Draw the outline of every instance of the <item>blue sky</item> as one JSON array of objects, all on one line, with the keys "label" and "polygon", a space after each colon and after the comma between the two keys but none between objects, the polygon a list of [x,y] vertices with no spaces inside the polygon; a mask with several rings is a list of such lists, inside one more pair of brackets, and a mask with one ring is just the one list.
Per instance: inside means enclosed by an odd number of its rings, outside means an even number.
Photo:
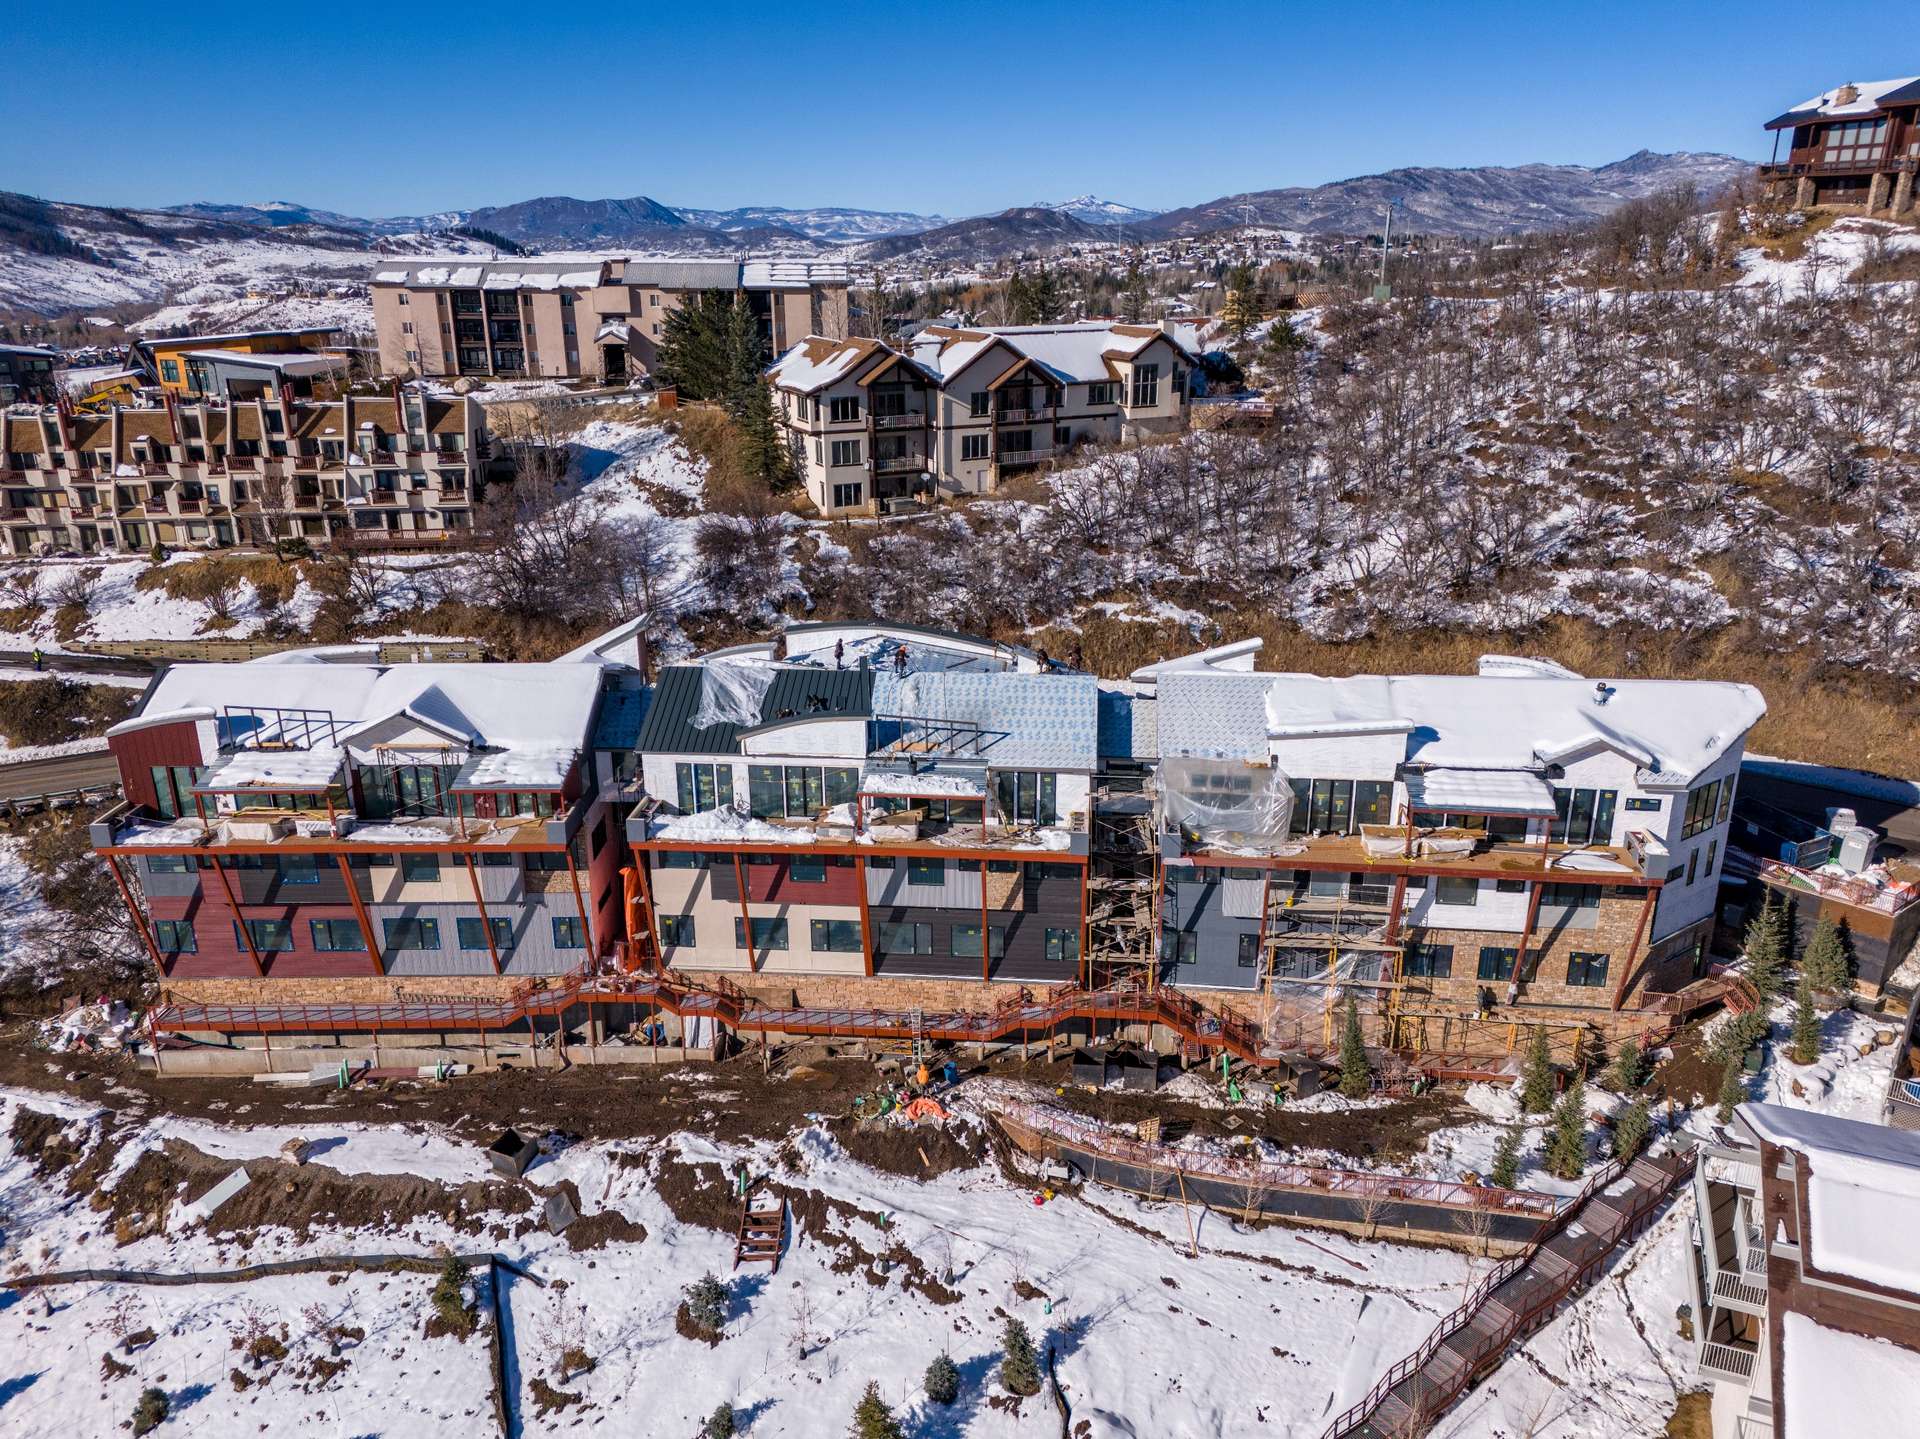
[{"label": "blue sky", "polygon": [[589,198],[646,194],[675,206],[850,205],[962,215],[1087,192],[1156,209],[1415,164],[1605,163],[1644,147],[1766,155],[1765,119],[1832,84],[1920,70],[1920,44],[1897,45],[1899,3],[1854,9],[1849,20],[1807,25],[1805,8],[1769,0],[1566,3],[1132,4],[739,3],[705,0],[691,5],[333,6],[296,4],[23,8],[9,25],[8,85],[0,88],[0,134],[24,138],[0,158],[0,188],[99,204],[287,200],[369,216],[470,207],[559,193]]}]

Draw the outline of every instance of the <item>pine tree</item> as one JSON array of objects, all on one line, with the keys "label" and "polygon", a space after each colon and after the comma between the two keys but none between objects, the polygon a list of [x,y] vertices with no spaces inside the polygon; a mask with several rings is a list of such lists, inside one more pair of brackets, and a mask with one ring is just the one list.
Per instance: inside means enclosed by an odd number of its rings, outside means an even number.
[{"label": "pine tree", "polygon": [[1644,1098],[1638,1098],[1619,1113],[1614,1124],[1613,1143],[1615,1156],[1623,1163],[1630,1163],[1647,1144],[1651,1128],[1651,1118],[1648,1105]]},{"label": "pine tree", "polygon": [[1489,1177],[1490,1183],[1495,1187],[1509,1189],[1515,1187],[1518,1177],[1522,1131],[1518,1125],[1508,1127],[1502,1134],[1494,1152]]},{"label": "pine tree", "polygon": [[704,1429],[703,1439],[732,1439],[736,1432],[736,1421],[734,1411],[730,1403],[722,1402],[713,1412],[706,1422]]},{"label": "pine tree", "polygon": [[133,1414],[132,1433],[137,1436],[146,1435],[166,1420],[170,1412],[170,1402],[166,1392],[156,1387],[149,1387],[140,1394]]},{"label": "pine tree", "polygon": [[1553,1112],[1550,1126],[1551,1132],[1546,1159],[1548,1171],[1561,1179],[1574,1179],[1580,1176],[1586,1165],[1586,1116],[1584,1102],[1585,1079],[1576,1072]]},{"label": "pine tree", "polygon": [[960,1373],[948,1354],[943,1353],[935,1358],[928,1366],[923,1381],[925,1393],[930,1401],[943,1406],[955,1403],[959,1397],[960,1385]]},{"label": "pine tree", "polygon": [[851,1439],[904,1439],[903,1430],[889,1407],[882,1399],[876,1382],[870,1381],[854,1412],[854,1423],[850,1433]]},{"label": "pine tree", "polygon": [[1798,990],[1791,1035],[1790,1057],[1796,1064],[1809,1065],[1815,1062],[1819,1055],[1821,1032],[1821,1021],[1813,1000],[1812,985],[1803,977]]},{"label": "pine tree", "polygon": [[1118,297],[1120,313],[1125,320],[1137,323],[1144,318],[1150,295],[1148,284],[1142,264],[1140,253],[1136,250],[1130,254]]},{"label": "pine tree", "polygon": [[1782,972],[1789,962],[1787,915],[1783,904],[1770,891],[1759,911],[1750,919],[1743,946],[1746,978],[1760,997],[1762,1009],[1768,1006],[1779,990]]},{"label": "pine tree", "polygon": [[1717,1120],[1722,1124],[1731,1123],[1735,1107],[1746,1101],[1747,1093],[1741,1066],[1741,1056],[1737,1052],[1728,1058],[1724,1069],[1718,1097]]},{"label": "pine tree", "polygon": [[725,390],[722,400],[730,416],[737,421],[744,419],[755,395],[766,398],[765,372],[768,360],[759,321],[742,291],[734,299],[727,312],[724,336]]},{"label": "pine tree", "polygon": [[1023,1322],[1017,1319],[1008,1319],[1003,1336],[1003,1358],[1000,1370],[1001,1383],[1009,1392],[1019,1396],[1027,1396],[1037,1393],[1041,1386],[1038,1362],[1029,1332]]},{"label": "pine tree", "polygon": [[1364,1098],[1371,1090],[1371,1075],[1355,996],[1350,993],[1347,998],[1339,1055],[1340,1093],[1351,1099]]},{"label": "pine tree", "polygon": [[707,1333],[716,1333],[724,1326],[730,1295],[727,1286],[709,1271],[686,1290],[685,1295],[689,1318],[694,1326]]},{"label": "pine tree", "polygon": [[1522,1079],[1521,1101],[1523,1113],[1532,1114],[1546,1113],[1553,1107],[1556,1087],[1547,1032],[1544,1025],[1536,1025],[1532,1033]]},{"label": "pine tree", "polygon": [[1258,317],[1255,268],[1250,264],[1243,263],[1233,267],[1227,274],[1228,293],[1220,317],[1236,341],[1243,341]]},{"label": "pine tree", "polygon": [[791,454],[779,431],[768,386],[756,379],[747,393],[738,423],[739,445],[736,453],[742,470],[772,490],[784,488],[792,477]]},{"label": "pine tree", "polygon": [[1612,1076],[1615,1086],[1623,1092],[1630,1092],[1639,1088],[1643,1080],[1643,1061],[1638,1045],[1632,1038],[1623,1041],[1612,1066]]},{"label": "pine tree", "polygon": [[1821,915],[1808,942],[1802,965],[1801,985],[1824,998],[1838,1000],[1851,989],[1851,977],[1849,961],[1839,926],[1830,916]]}]

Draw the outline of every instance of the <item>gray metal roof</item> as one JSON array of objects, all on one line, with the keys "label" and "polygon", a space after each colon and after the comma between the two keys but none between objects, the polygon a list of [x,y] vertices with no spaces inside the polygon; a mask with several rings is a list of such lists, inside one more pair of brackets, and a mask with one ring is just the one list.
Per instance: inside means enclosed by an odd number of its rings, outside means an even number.
[{"label": "gray metal roof", "polygon": [[[696,729],[690,721],[700,707],[703,665],[679,665],[662,671],[634,747],[647,753],[732,755],[740,752],[738,738],[744,728],[724,723]],[[836,670],[805,666],[779,668],[763,699],[760,715],[761,726],[792,718],[821,717],[866,717],[871,711],[873,676],[872,671]]]},{"label": "gray metal roof", "polygon": [[653,690],[641,683],[630,686],[609,686],[604,692],[593,738],[593,748],[601,750],[632,750],[636,749],[641,728],[650,707]]},{"label": "gray metal roof", "polygon": [[875,713],[907,716],[928,721],[978,726],[983,733],[979,754],[993,769],[1028,768],[1092,772],[1098,767],[1098,682],[1092,675],[995,672],[914,672],[903,679],[883,670],[876,675],[873,701]]},{"label": "gray metal roof", "polygon": [[741,265],[737,261],[683,260],[629,260],[625,264],[621,283],[672,289],[738,289],[741,283]]}]

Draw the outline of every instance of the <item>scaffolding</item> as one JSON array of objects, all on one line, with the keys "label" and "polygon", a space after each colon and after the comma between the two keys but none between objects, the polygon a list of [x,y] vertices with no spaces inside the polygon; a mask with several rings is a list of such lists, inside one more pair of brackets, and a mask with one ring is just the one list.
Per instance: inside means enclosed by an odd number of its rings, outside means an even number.
[{"label": "scaffolding", "polygon": [[1394,884],[1362,884],[1335,875],[1313,875],[1298,883],[1290,872],[1269,870],[1264,884],[1261,926],[1264,1007],[1262,1030],[1271,1043],[1294,1049],[1334,1050],[1337,1046],[1347,996],[1354,996],[1368,1042],[1384,1049],[1392,1046],[1402,988],[1403,944]]},{"label": "scaffolding", "polygon": [[1098,988],[1131,975],[1152,974],[1156,966],[1158,947],[1155,895],[1158,865],[1154,792],[1151,779],[1144,773],[1111,771],[1101,776],[1092,795],[1089,834],[1086,984]]}]

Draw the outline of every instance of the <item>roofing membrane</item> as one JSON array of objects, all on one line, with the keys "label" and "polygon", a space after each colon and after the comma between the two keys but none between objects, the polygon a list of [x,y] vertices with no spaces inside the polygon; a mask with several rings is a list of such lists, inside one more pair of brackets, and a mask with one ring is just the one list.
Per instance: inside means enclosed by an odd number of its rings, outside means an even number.
[{"label": "roofing membrane", "polygon": [[909,673],[904,679],[883,670],[875,674],[873,708],[876,715],[906,716],[936,724],[975,726],[981,731],[979,754],[994,769],[1025,768],[1094,771],[1098,762],[1098,683],[1091,675],[957,672]]}]

